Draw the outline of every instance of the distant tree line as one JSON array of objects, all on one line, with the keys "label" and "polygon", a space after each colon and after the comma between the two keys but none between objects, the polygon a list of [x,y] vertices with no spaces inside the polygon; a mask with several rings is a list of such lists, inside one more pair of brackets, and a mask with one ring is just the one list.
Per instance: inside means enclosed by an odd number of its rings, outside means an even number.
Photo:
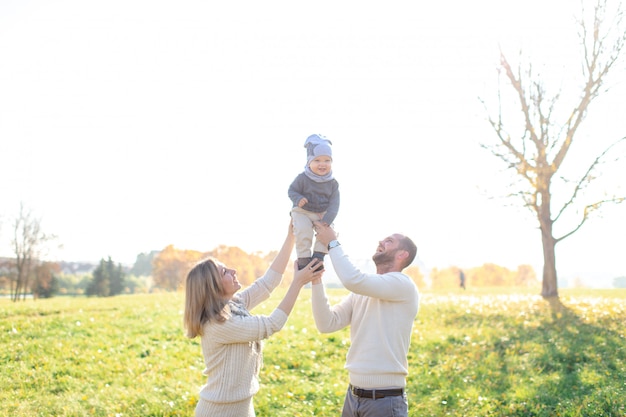
[{"label": "distant tree line", "polygon": [[[505,267],[490,263],[486,263],[478,267],[468,268],[463,270],[465,277],[464,285],[467,287],[471,286],[476,287],[495,287],[499,286],[514,287],[534,287],[540,284],[533,268],[529,265],[519,265],[516,270],[510,270]],[[460,279],[461,269],[457,267],[451,267],[443,269],[433,268],[430,272],[431,289],[443,289],[457,287],[461,286]]]},{"label": "distant tree line", "polygon": [[[129,269],[116,262],[110,257],[101,259],[97,265],[66,263],[42,262],[37,259],[31,259],[29,267],[29,280],[20,299],[25,299],[27,294],[37,298],[48,298],[56,295],[93,296],[104,297],[125,294],[167,291],[176,291],[183,287],[187,272],[195,262],[208,257],[213,257],[237,270],[238,278],[242,285],[249,285],[267,269],[276,252],[262,253],[248,253],[237,247],[220,246],[209,252],[176,249],[172,244],[161,250],[138,254],[133,266]],[[11,258],[0,259],[0,294],[13,293],[16,271],[16,260]],[[287,284],[292,278],[292,271],[288,270],[285,275]]]},{"label": "distant tree line", "polygon": [[[206,252],[178,249],[171,244],[162,250],[139,254],[133,267],[125,267],[110,258],[102,259],[86,273],[85,269],[88,265],[83,264],[77,269],[66,263],[38,262],[32,264],[29,292],[35,298],[47,298],[57,295],[94,296],[104,297],[125,294],[171,291],[181,290],[184,286],[187,271],[197,262],[208,257],[212,257],[237,270],[238,280],[245,286],[249,285],[268,268],[277,252],[261,253],[248,253],[239,248],[221,245],[211,251]],[[519,265],[515,271],[492,263],[487,263],[480,266],[463,269],[465,275],[464,284],[468,287],[538,287],[540,283],[534,270],[531,265]],[[441,269],[433,268],[426,277],[418,266],[410,266],[404,272],[409,275],[420,289],[431,289],[435,290],[456,288],[460,286],[460,268],[454,266]],[[9,293],[11,280],[9,276],[16,274],[15,259],[0,259],[0,295]],[[626,288],[626,277],[618,277],[613,280],[614,288]],[[287,268],[282,285],[288,285],[294,276],[291,268]],[[583,286],[582,281],[575,286]]]},{"label": "distant tree line", "polygon": [[[0,258],[0,294],[10,295],[12,301],[23,300],[30,294],[34,299],[51,297],[56,294],[63,295],[112,296],[123,294],[142,293],[158,291],[177,291],[184,287],[187,271],[199,260],[212,257],[237,270],[238,280],[246,287],[265,272],[276,255],[276,251],[247,253],[239,248],[221,245],[208,252],[178,249],[170,245],[159,251],[139,254],[132,268],[126,268],[110,259],[101,259],[98,265],[42,261],[46,245],[54,241],[55,237],[42,232],[40,220],[22,205],[18,216],[14,221],[12,242],[15,252],[15,258]],[[498,265],[488,263],[481,266],[464,269],[464,285],[476,287],[497,286],[531,287],[539,285],[535,271],[528,265],[521,265],[514,271]],[[418,266],[410,266],[405,271],[419,287],[437,289],[459,287],[460,270],[457,266],[443,269],[434,268],[429,272],[428,281]],[[615,288],[626,288],[626,277],[616,277],[613,282]],[[293,269],[287,268],[282,285],[288,285],[293,277]]]}]

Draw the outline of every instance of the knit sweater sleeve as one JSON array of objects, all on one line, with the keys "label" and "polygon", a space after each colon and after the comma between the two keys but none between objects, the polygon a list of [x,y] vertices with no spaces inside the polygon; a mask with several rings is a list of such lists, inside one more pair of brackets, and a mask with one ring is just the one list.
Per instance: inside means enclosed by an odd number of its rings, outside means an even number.
[{"label": "knit sweater sleeve", "polygon": [[215,343],[223,344],[242,343],[265,339],[282,329],[287,320],[287,316],[281,309],[276,309],[268,316],[255,315],[249,316],[233,316],[222,323],[211,323],[210,328],[210,336]]},{"label": "knit sweater sleeve", "polygon": [[312,310],[316,326],[321,333],[330,333],[342,329],[350,324],[352,316],[352,294],[350,294],[338,304],[331,307],[329,301],[325,292],[323,284],[316,284],[312,286]]},{"label": "knit sweater sleeve", "polygon": [[245,305],[248,310],[251,310],[259,304],[269,298],[272,292],[280,283],[282,279],[282,274],[269,268],[262,277],[258,278],[251,286],[240,292],[235,296]]},{"label": "knit sweater sleeve", "polygon": [[340,204],[340,194],[337,180],[333,180],[333,191],[330,197],[329,204],[325,214],[322,220],[324,222],[327,224],[333,224],[337,215],[338,215]]},{"label": "knit sweater sleeve", "polygon": [[350,259],[344,252],[342,246],[338,246],[329,252],[330,257],[337,275],[344,286],[353,293],[389,301],[407,301],[413,299],[417,290],[415,285],[409,277],[400,272],[394,272],[382,274],[372,274],[364,273],[354,266]]}]

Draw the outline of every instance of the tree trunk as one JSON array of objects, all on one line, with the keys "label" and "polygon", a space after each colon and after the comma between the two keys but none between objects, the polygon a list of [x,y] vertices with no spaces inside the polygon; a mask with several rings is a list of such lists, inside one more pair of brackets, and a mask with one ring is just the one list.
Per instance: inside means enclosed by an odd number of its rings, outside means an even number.
[{"label": "tree trunk", "polygon": [[541,192],[541,202],[538,208],[539,220],[542,237],[542,242],[544,262],[541,297],[548,298],[558,297],[558,287],[556,267],[556,260],[555,251],[556,241],[553,236],[553,222],[551,214],[551,195],[549,191],[551,179],[551,173],[542,176],[543,181],[539,181]]},{"label": "tree trunk", "polygon": [[542,297],[546,298],[553,297],[558,297],[557,275],[556,270],[555,241],[551,234],[547,235],[542,230],[542,239],[544,262],[542,286]]}]

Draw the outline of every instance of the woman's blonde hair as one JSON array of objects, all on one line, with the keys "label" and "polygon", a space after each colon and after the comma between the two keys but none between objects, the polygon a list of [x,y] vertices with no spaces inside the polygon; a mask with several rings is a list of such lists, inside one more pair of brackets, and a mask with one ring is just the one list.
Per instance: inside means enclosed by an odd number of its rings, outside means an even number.
[{"label": "woman's blonde hair", "polygon": [[211,258],[198,262],[189,272],[186,279],[186,287],[184,319],[184,326],[186,330],[186,336],[192,338],[202,335],[202,329],[204,324],[209,321],[214,320],[222,322],[226,319],[223,315],[224,307],[228,302],[223,297],[223,290],[220,270],[217,261]]}]

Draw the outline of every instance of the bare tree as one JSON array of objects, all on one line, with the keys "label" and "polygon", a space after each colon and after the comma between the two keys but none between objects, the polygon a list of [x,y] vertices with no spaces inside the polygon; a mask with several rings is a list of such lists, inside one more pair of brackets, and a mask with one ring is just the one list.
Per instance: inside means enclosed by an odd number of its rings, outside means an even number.
[{"label": "bare tree", "polygon": [[26,208],[21,202],[18,216],[14,219],[13,226],[14,235],[12,240],[12,244],[15,257],[15,268],[16,272],[11,283],[11,297],[12,301],[18,301],[20,297],[24,300],[29,289],[31,273],[34,267],[39,260],[45,243],[57,237],[43,233],[41,229],[41,219],[34,217],[32,211]]},{"label": "bare tree", "polygon": [[[520,62],[515,69],[501,50],[500,57],[499,73],[512,88],[506,91],[513,94],[514,100],[520,111],[512,119],[508,119],[505,127],[502,95],[505,91],[502,87],[498,88],[499,109],[496,116],[490,115],[488,119],[498,137],[496,145],[482,145],[503,162],[516,180],[515,186],[511,188],[509,196],[521,199],[525,207],[529,208],[538,221],[542,242],[544,263],[542,289],[542,297],[558,297],[555,247],[557,243],[577,232],[589,219],[591,214],[608,203],[622,203],[626,196],[618,195],[595,197],[589,192],[589,185],[599,178],[601,165],[612,161],[608,158],[620,152],[618,145],[626,144],[626,137],[615,140],[572,177],[561,174],[563,165],[592,102],[599,94],[610,90],[605,85],[610,70],[616,66],[626,40],[626,31],[621,3],[616,11],[607,12],[609,0],[596,0],[592,11],[588,14],[583,5],[581,15],[577,20],[582,56],[582,73],[580,95],[571,102],[563,104],[560,90],[556,93],[551,93],[541,75],[534,73],[532,64]],[[563,187],[558,190],[560,199],[553,198],[556,179]],[[557,222],[564,232],[556,237],[554,227]],[[558,111],[564,105],[566,111],[561,117]],[[511,134],[509,129],[519,128],[518,134]]]}]

